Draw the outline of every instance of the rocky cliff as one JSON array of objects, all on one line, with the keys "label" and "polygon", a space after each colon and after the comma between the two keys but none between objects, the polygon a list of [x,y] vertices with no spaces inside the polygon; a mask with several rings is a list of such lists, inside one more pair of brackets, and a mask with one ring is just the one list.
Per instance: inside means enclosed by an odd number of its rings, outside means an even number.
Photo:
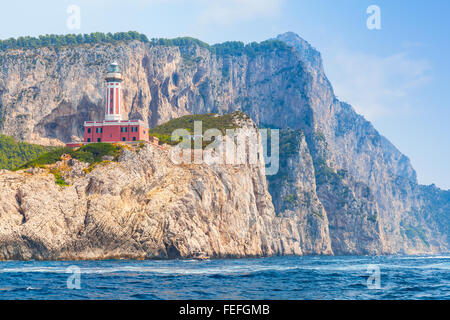
[{"label": "rocky cliff", "polygon": [[[214,165],[181,163],[177,165],[171,160],[172,147],[161,148],[151,144],[124,148],[117,161],[104,161],[91,170],[86,170],[89,165],[67,157],[53,165],[43,168],[32,168],[15,172],[3,170],[0,174],[0,259],[97,259],[120,258],[144,259],[153,258],[187,258],[200,251],[204,251],[212,257],[229,257],[260,256],[282,254],[302,254],[301,245],[302,239],[299,216],[278,217],[275,213],[267,187],[264,164]],[[50,170],[57,170],[69,185],[58,186]],[[250,120],[236,136],[254,128]],[[262,158],[262,146],[259,142],[258,155]],[[329,253],[331,251],[318,249],[317,253]]]},{"label": "rocky cliff", "polygon": [[53,144],[79,139],[82,133],[82,124],[85,119],[101,120],[103,112],[103,72],[112,60],[118,60],[125,76],[123,116],[147,121],[151,127],[185,114],[210,112],[227,113],[240,110],[248,114],[260,126],[283,129],[282,139],[290,148],[281,148],[280,171],[268,179],[268,189],[272,196],[276,217],[298,220],[299,247],[302,254],[318,254],[322,253],[351,254],[412,253],[448,251],[448,219],[442,218],[442,212],[448,213],[448,197],[418,185],[415,172],[406,156],[402,154],[367,121],[355,112],[351,106],[336,99],[331,85],[324,73],[320,54],[305,41],[291,32],[278,36],[276,40],[250,46],[248,51],[237,44],[226,46],[237,50],[220,51],[192,42],[158,44],[137,42],[91,45],[57,48],[0,51],[0,132],[26,141]]},{"label": "rocky cliff", "polygon": [[[308,140],[317,166],[331,168],[334,184],[325,183],[325,188],[319,187],[318,193],[324,202],[329,204],[329,214],[336,214],[341,206],[345,206],[342,211],[350,214],[357,211],[350,209],[360,200],[360,212],[369,216],[371,220],[379,220],[379,231],[372,232],[372,237],[365,232],[370,239],[364,238],[362,234],[355,238],[369,241],[359,249],[377,247],[380,252],[391,253],[412,253],[442,251],[448,250],[448,242],[442,240],[443,235],[434,222],[438,217],[438,211],[425,209],[420,200],[422,193],[417,182],[416,174],[407,157],[400,152],[384,137],[379,134],[369,122],[355,112],[351,106],[336,99],[331,85],[323,71],[320,54],[296,34],[288,33],[276,37],[297,49],[311,79],[307,95],[309,97],[308,106],[313,114],[313,131]],[[353,200],[342,193],[343,188],[335,185],[342,182],[350,188]],[[418,233],[406,232],[410,229],[422,230]],[[303,127],[305,123],[301,123],[296,126]],[[427,219],[422,215],[427,211]],[[343,173],[337,177],[335,173]],[[337,238],[343,238],[338,233]],[[358,189],[366,191],[361,193]],[[364,221],[362,225],[368,226]],[[449,225],[448,219],[445,224]]]}]

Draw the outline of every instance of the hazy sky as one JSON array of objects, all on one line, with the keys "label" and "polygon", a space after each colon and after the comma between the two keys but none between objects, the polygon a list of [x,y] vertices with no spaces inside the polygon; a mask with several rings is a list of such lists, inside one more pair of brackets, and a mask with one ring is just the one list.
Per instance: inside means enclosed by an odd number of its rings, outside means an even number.
[{"label": "hazy sky", "polygon": [[[0,23],[0,39],[25,35],[103,32],[110,32],[134,30],[146,34],[149,38],[160,37],[192,36],[212,44],[228,40],[261,41],[287,31],[295,32],[308,41],[322,53],[326,72],[339,98],[353,105],[356,110],[374,123],[375,127],[409,157],[418,174],[419,182],[425,184],[434,183],[443,188],[450,189],[450,87],[450,23],[448,16],[450,1],[446,0],[373,0],[369,1],[361,0],[188,0],[53,0],[29,1],[17,0],[2,3]],[[369,15],[365,12],[370,5],[377,5],[381,11],[381,30],[369,30],[365,24]],[[69,29],[67,22],[70,15],[66,12],[71,5],[79,6],[81,20],[80,29]]]}]

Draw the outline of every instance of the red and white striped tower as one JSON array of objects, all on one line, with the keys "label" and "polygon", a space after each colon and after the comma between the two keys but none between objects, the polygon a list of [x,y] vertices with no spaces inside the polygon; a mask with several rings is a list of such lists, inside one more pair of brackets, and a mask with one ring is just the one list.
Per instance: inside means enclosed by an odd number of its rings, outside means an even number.
[{"label": "red and white striped tower", "polygon": [[121,83],[123,80],[122,75],[120,72],[118,64],[114,62],[110,65],[110,69],[105,78],[107,84],[106,95],[105,118],[106,122],[107,121],[121,120],[121,104],[122,100],[121,87]]}]

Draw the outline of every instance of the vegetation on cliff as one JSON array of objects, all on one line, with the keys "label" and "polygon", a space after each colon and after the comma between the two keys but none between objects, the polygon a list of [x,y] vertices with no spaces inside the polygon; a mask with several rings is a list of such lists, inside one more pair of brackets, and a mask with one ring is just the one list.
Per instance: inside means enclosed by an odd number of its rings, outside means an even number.
[{"label": "vegetation on cliff", "polygon": [[[103,157],[110,156],[116,159],[124,146],[107,143],[92,143],[81,147],[77,149],[66,147],[47,147],[20,142],[16,142],[11,137],[0,135],[0,169],[19,170],[34,167],[38,167],[56,163],[61,160],[61,155],[68,154],[73,158],[86,163],[93,164],[101,162]],[[212,113],[207,114],[189,115],[174,119],[149,130],[150,135],[159,138],[160,142],[172,145],[179,143],[179,141],[171,141],[172,132],[178,129],[186,129],[190,134],[194,134],[194,121],[202,121],[202,135],[209,129],[218,129],[225,135],[227,129],[233,129],[237,128],[236,121],[249,118],[243,113],[238,111],[233,113],[224,115],[220,115]],[[204,142],[203,147],[207,145],[210,142]]]},{"label": "vegetation on cliff", "polygon": [[220,115],[214,113],[191,115],[187,115],[179,118],[173,119],[165,123],[155,127],[149,130],[149,134],[158,138],[161,143],[166,143],[172,146],[180,142],[178,141],[172,141],[171,138],[172,133],[177,129],[186,129],[190,134],[194,134],[194,121],[202,121],[202,135],[209,129],[217,129],[221,131],[224,136],[227,129],[233,129],[237,128],[235,121],[237,119],[244,119],[248,116],[241,112],[235,112],[230,114]]},{"label": "vegetation on cliff", "polygon": [[260,42],[253,42],[246,44],[239,41],[229,41],[222,43],[212,45],[197,39],[190,37],[180,37],[172,39],[160,38],[153,38],[150,42],[146,35],[133,31],[126,32],[108,33],[96,32],[88,34],[75,34],[57,35],[53,34],[41,35],[38,37],[33,37],[29,36],[0,40],[0,50],[47,47],[53,47],[74,46],[86,44],[103,44],[125,42],[136,40],[155,46],[159,45],[166,46],[174,46],[181,47],[198,46],[209,50],[210,52],[219,56],[239,56],[246,55],[251,57],[263,52],[277,50],[285,50],[289,48],[284,42],[277,40],[268,40]]},{"label": "vegetation on cliff", "polygon": [[49,47],[75,46],[85,44],[112,43],[124,42],[136,40],[146,43],[149,42],[148,38],[143,34],[133,31],[128,31],[130,32],[104,33],[98,32],[87,34],[48,35],[41,35],[37,38],[28,36],[25,37],[11,38],[4,40],[0,40],[0,50],[28,48]]},{"label": "vegetation on cliff", "polygon": [[36,158],[42,154],[52,149],[52,147],[46,147],[44,146],[15,141],[14,139],[8,136],[4,135],[0,135],[0,169],[5,169],[10,170],[25,163],[30,160]]},{"label": "vegetation on cliff", "polygon": [[16,168],[15,170],[25,169],[31,167],[38,167],[46,165],[55,163],[61,160],[61,156],[65,154],[69,155],[73,158],[78,160],[82,162],[86,162],[92,165],[92,164],[97,163],[103,161],[102,157],[110,156],[116,159],[119,155],[122,148],[122,146],[113,144],[105,143],[93,143],[81,147],[77,149],[65,147],[58,148],[49,152],[44,153],[35,159],[28,162]]},{"label": "vegetation on cliff", "polygon": [[303,132],[299,129],[295,130],[288,128],[280,131],[280,135],[279,146],[280,154],[284,156],[290,156],[294,154],[299,152],[299,142],[303,134]]},{"label": "vegetation on cliff", "polygon": [[190,37],[178,37],[180,38],[168,39],[152,39],[150,43],[152,45],[159,45],[183,47],[188,46],[198,46],[209,50],[210,52],[219,56],[239,56],[246,55],[252,57],[262,52],[277,50],[285,50],[289,48],[284,42],[277,40],[268,40],[260,42],[252,42],[248,44],[238,41],[229,41],[222,43],[210,45],[200,40]]}]

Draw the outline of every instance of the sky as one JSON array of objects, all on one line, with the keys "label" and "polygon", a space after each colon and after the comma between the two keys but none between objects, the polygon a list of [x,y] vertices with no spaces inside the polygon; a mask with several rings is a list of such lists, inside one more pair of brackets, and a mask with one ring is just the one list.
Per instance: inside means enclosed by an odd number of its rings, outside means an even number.
[{"label": "sky", "polygon": [[[149,38],[191,36],[212,44],[230,40],[236,40],[245,42],[262,41],[291,30],[298,34],[321,52],[324,62],[325,71],[339,99],[350,104],[367,119],[402,152],[408,156],[417,172],[420,184],[434,184],[442,188],[450,189],[450,31],[450,1],[446,0],[313,0],[99,0],[49,0],[33,1],[16,0],[2,4],[0,15],[0,39],[29,35],[104,32],[112,32],[133,30],[146,34]],[[379,28],[369,29],[366,21],[373,22],[373,11],[367,12],[367,8],[374,5],[379,9]],[[72,18],[79,9],[79,20]]]}]

